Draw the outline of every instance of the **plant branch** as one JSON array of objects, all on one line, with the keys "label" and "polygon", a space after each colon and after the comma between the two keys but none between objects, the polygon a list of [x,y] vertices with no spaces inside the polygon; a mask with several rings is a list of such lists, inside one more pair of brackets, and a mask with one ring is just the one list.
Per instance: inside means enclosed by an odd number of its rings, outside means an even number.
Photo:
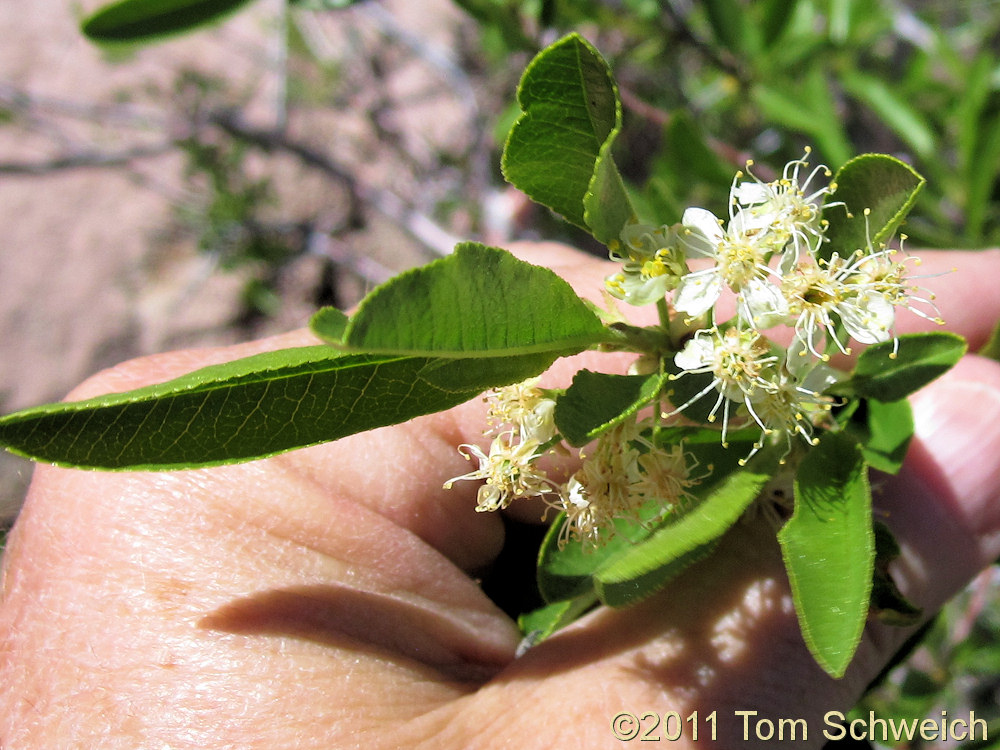
[{"label": "plant branch", "polygon": [[176,149],[177,145],[175,141],[171,140],[163,143],[146,146],[141,146],[114,152],[86,152],[57,156],[47,160],[33,161],[14,161],[0,162],[0,174],[24,176],[39,176],[61,171],[84,168],[102,168],[128,166],[139,160],[161,156]]},{"label": "plant branch", "polygon": [[355,199],[373,208],[394,221],[421,243],[439,255],[449,254],[459,239],[429,217],[409,206],[393,192],[363,183],[353,174],[336,163],[325,153],[290,138],[284,132],[253,127],[247,123],[233,110],[219,110],[209,115],[208,121],[231,136],[252,144],[267,152],[283,152],[293,155],[303,164],[343,183]]},{"label": "plant branch", "polygon": [[724,50],[720,51],[716,49],[697,36],[692,30],[683,16],[673,7],[673,3],[669,1],[662,4],[663,14],[670,22],[683,41],[687,43],[712,65],[734,77],[744,87],[748,83],[746,74],[741,68],[736,58]]}]

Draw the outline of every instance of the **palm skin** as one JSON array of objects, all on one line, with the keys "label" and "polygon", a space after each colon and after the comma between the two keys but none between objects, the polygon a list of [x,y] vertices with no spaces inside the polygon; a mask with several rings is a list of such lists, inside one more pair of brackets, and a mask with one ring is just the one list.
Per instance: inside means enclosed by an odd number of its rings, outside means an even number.
[{"label": "palm skin", "polygon": [[[805,719],[811,729],[805,746],[821,747],[823,714],[847,709],[911,632],[870,623],[854,662],[843,680],[831,680],[816,666],[801,639],[773,531],[762,522],[741,522],[711,558],[692,567],[660,594],[626,611],[598,610],[515,660],[519,636],[515,624],[485,596],[472,576],[488,568],[504,543],[501,518],[474,512],[476,486],[465,481],[444,492],[442,482],[468,470],[455,446],[481,440],[483,404],[477,399],[447,412],[268,459],[235,466],[167,473],[98,473],[39,466],[4,559],[0,613],[0,746],[14,748],[615,747],[610,721],[618,711],[718,715],[718,747],[747,746],[736,711],[758,711],[760,717]],[[969,355],[954,370],[913,397],[918,433],[902,473],[877,482],[876,511],[900,539],[905,553],[893,571],[905,594],[931,613],[1000,551],[1000,364]],[[950,328],[966,335],[975,350],[1000,314],[993,288],[1000,275],[1000,253],[924,255],[928,271],[958,265],[959,272],[926,279]],[[266,349],[315,343],[306,331],[224,349],[170,353],[130,362],[88,380],[72,398],[132,388]],[[552,267],[584,294],[597,288],[610,266],[557,245],[518,247],[521,258]],[[620,372],[628,360],[619,355],[586,354],[557,363],[544,382],[563,385],[580,365]],[[920,328],[924,321],[903,313],[900,327]],[[704,733],[690,747],[714,747]]]}]

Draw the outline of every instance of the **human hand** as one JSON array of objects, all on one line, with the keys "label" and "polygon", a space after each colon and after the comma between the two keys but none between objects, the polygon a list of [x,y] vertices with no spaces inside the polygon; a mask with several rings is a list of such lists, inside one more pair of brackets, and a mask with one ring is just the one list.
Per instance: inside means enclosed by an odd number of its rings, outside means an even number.
[{"label": "human hand", "polygon": [[[716,554],[687,571],[660,594],[628,610],[598,610],[515,660],[518,630],[483,594],[471,576],[488,568],[504,542],[501,518],[476,512],[472,482],[443,492],[442,482],[467,470],[455,446],[481,438],[484,406],[477,399],[448,412],[243,465],[168,473],[96,473],[40,466],[4,558],[0,623],[0,680],[7,698],[0,707],[0,746],[14,748],[244,748],[617,746],[610,720],[621,711],[717,715],[719,747],[747,746],[736,711],[759,711],[758,718],[806,720],[809,746],[821,747],[824,713],[849,708],[911,631],[870,623],[856,658],[843,680],[831,680],[816,666],[801,639],[773,530],[762,524],[745,523],[724,537]],[[1000,551],[1000,364],[971,356],[913,398],[918,433],[902,474],[877,483],[875,512],[893,529],[904,550],[893,572],[905,595],[930,614]],[[1000,253],[922,254],[928,274],[957,264],[959,272],[928,279],[944,318],[977,349],[1000,314],[995,284],[1000,275]],[[73,398],[162,381],[196,368],[277,347],[316,343],[305,331],[224,349],[170,353],[127,363],[87,381]],[[519,247],[522,259],[553,267],[584,293],[597,287],[610,266],[558,245]],[[563,385],[578,367],[624,368],[623,357],[590,353],[556,363],[546,382]],[[711,748],[704,719],[696,748]]]}]

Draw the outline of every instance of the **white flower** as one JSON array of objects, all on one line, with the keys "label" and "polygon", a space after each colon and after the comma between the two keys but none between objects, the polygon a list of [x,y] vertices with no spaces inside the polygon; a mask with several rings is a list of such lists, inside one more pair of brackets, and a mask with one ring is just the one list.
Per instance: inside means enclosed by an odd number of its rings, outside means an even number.
[{"label": "white flower", "polygon": [[675,288],[683,274],[687,272],[684,255],[677,238],[678,228],[665,226],[660,227],[631,223],[622,230],[620,243],[612,246],[611,259],[622,263],[622,270],[607,277],[605,284],[607,291],[613,296],[630,304],[639,306],[653,303],[663,298],[667,292]]},{"label": "white flower", "polygon": [[[833,401],[832,397],[824,395],[825,391],[843,376],[820,361],[808,357],[800,342],[796,341],[788,350],[783,365],[777,369],[773,387],[754,403],[753,417],[761,428],[764,435],[781,434],[790,442],[792,434],[799,434],[810,444],[816,443],[812,430],[828,417]],[[755,447],[754,452],[763,445],[761,440]]]},{"label": "white flower", "polygon": [[[725,286],[737,295],[737,314],[752,327],[762,330],[785,322],[789,311],[786,301],[775,284],[769,282],[794,266],[802,255],[810,256],[823,239],[825,229],[820,202],[835,186],[824,186],[811,192],[809,186],[817,174],[831,175],[827,167],[817,167],[800,183],[800,170],[808,165],[805,158],[787,163],[780,179],[765,183],[750,172],[751,181],[740,181],[744,174],[738,172],[729,193],[729,221],[725,226],[713,213],[701,208],[688,208],[682,218],[682,242],[691,255],[711,258],[715,263],[712,267],[687,274],[682,279],[674,295],[674,308],[694,318],[713,309]],[[771,266],[772,259],[781,255],[778,273]]]},{"label": "white flower", "polygon": [[[859,256],[859,260],[852,265],[855,271],[850,280],[856,286],[879,296],[892,306],[905,308],[917,315],[940,325],[945,323],[935,305],[933,293],[926,297],[920,296],[924,291],[919,287],[910,283],[908,270],[906,266],[907,261],[912,261],[914,265],[920,265],[920,259],[907,256],[901,261],[894,261],[893,257],[897,251],[885,248],[874,252],[869,243],[868,254]],[[930,313],[924,311],[921,306],[929,308]],[[900,238],[901,242],[906,239],[905,235]],[[889,328],[893,321],[889,320]]]},{"label": "white flower", "polygon": [[[780,179],[764,183],[749,171],[754,162],[747,162],[748,174],[754,180],[741,182],[731,190],[731,199],[744,208],[744,227],[760,230],[768,236],[761,241],[775,252],[785,252],[783,267],[790,267],[796,263],[804,251],[810,252],[814,244],[823,241],[824,224],[821,205],[824,198],[836,189],[836,184],[828,184],[809,192],[812,181],[819,174],[829,179],[831,172],[825,165],[815,167],[804,180],[800,182],[800,171],[808,166],[808,157],[812,150],[807,147],[803,158],[786,163]],[[843,204],[831,203],[826,206]]]},{"label": "white flower", "polygon": [[893,305],[887,293],[857,273],[866,257],[853,256],[854,260],[842,258],[835,252],[828,262],[802,262],[782,278],[782,291],[788,303],[790,314],[795,317],[794,325],[797,339],[816,357],[826,359],[827,355],[816,347],[828,335],[841,352],[848,353],[848,349],[838,336],[837,321],[841,322],[848,335],[859,343],[868,344],[886,341],[890,338],[895,316]]},{"label": "white flower", "polygon": [[547,477],[545,472],[532,465],[542,454],[538,452],[540,445],[537,440],[514,441],[513,430],[495,436],[488,455],[476,445],[466,444],[459,446],[459,450],[469,460],[476,458],[480,464],[476,470],[449,480],[443,486],[448,490],[456,480],[485,480],[477,495],[477,511],[493,511],[505,508],[516,498],[540,496],[555,491],[556,487]]},{"label": "white flower", "polygon": [[566,513],[566,519],[560,533],[559,545],[563,546],[572,539],[577,539],[590,546],[597,546],[606,541],[614,534],[614,526],[615,514],[605,496],[593,494],[587,490],[586,476],[578,473],[571,477],[561,495],[558,509]]},{"label": "white flower", "polygon": [[567,518],[561,533],[562,544],[570,538],[577,538],[596,546],[615,534],[614,520],[619,519],[637,520],[642,498],[634,492],[634,487],[640,479],[638,459],[640,453],[632,442],[640,438],[635,419],[630,419],[600,435],[592,453],[581,453],[582,465],[569,481],[559,496],[557,508],[566,512]]},{"label": "white flower", "polygon": [[752,413],[752,404],[774,389],[774,365],[779,359],[771,351],[767,341],[755,331],[731,327],[723,332],[716,328],[698,331],[674,357],[675,366],[688,373],[707,373],[712,375],[712,382],[670,414],[677,414],[715,389],[719,395],[707,419],[714,421],[719,410],[723,408],[722,441],[725,446],[732,403],[743,404]]},{"label": "white flower", "polygon": [[787,314],[785,302],[779,291],[768,279],[774,272],[768,265],[769,251],[766,245],[761,243],[761,232],[745,227],[743,212],[735,213],[724,232],[718,218],[704,208],[688,208],[681,219],[686,232],[681,238],[691,254],[711,258],[715,263],[711,267],[686,274],[677,287],[673,300],[675,309],[695,318],[711,309],[720,297],[724,284],[737,294],[738,313],[755,328],[764,329],[782,322]]},{"label": "white flower", "polygon": [[663,513],[675,507],[682,506],[691,498],[689,488],[697,484],[701,479],[691,477],[691,470],[697,466],[697,462],[686,453],[682,445],[677,444],[666,448],[652,447],[638,458],[641,477],[634,487],[634,492],[646,500],[656,500],[661,506]]},{"label": "white flower", "polygon": [[699,330],[675,356],[674,361],[680,369],[693,373],[711,373],[714,377],[713,386],[723,395],[734,400],[747,396],[754,396],[760,388],[769,388],[771,382],[762,376],[777,359],[770,351],[765,339],[754,331],[731,327],[722,332],[717,328]]},{"label": "white flower", "polygon": [[616,521],[622,520],[645,525],[656,523],[672,510],[683,506],[691,497],[688,489],[700,481],[702,477],[691,477],[691,470],[699,464],[679,444],[663,447],[656,445],[649,435],[655,426],[652,417],[638,423],[633,416],[599,436],[592,452],[581,453],[582,465],[561,490],[557,500],[550,504],[566,514],[566,520],[560,532],[560,545],[571,539],[580,539],[587,547],[603,544],[617,533]]},{"label": "white flower", "polygon": [[488,400],[490,404],[487,416],[489,421],[495,425],[512,426],[516,428],[519,438],[523,442],[533,440],[542,445],[555,437],[557,430],[554,422],[555,400],[546,397],[544,391],[537,387],[538,377],[496,389]]}]

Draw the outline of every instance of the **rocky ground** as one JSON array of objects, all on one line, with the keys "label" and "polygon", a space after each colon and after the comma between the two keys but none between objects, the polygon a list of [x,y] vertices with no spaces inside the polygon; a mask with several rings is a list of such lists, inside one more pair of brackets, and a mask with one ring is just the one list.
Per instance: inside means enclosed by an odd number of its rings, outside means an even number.
[{"label": "rocky ground", "polygon": [[[303,325],[319,298],[348,304],[391,271],[425,261],[479,221],[459,207],[442,220],[432,212],[456,188],[440,164],[464,159],[458,190],[486,205],[490,168],[477,138],[485,123],[471,83],[455,62],[459,49],[474,43],[474,30],[449,1],[368,3],[343,11],[294,19],[283,16],[283,0],[263,0],[213,30],[171,40],[125,56],[103,53],[79,35],[76,6],[63,0],[39,0],[0,4],[0,25],[5,31],[0,57],[0,409],[4,412],[59,398],[85,377],[120,360],[173,348],[224,343]],[[185,232],[169,232],[175,207],[192,196],[182,177],[183,160],[170,145],[180,127],[171,94],[183,69],[219,77],[239,108],[240,124],[255,132],[277,133],[316,150],[361,183],[343,182],[290,153],[247,165],[274,173],[282,216],[311,223],[311,250],[287,265],[275,283],[281,302],[266,316],[249,316],[242,296],[250,271],[223,273],[218,255],[199,253]],[[29,463],[5,454],[0,459],[0,514],[16,509],[31,471]],[[296,22],[296,37],[340,84],[327,88],[314,67],[301,68],[276,28]],[[298,96],[294,109],[285,107],[290,96]],[[84,12],[102,3],[88,0]],[[342,231],[324,233],[325,224]]]}]

